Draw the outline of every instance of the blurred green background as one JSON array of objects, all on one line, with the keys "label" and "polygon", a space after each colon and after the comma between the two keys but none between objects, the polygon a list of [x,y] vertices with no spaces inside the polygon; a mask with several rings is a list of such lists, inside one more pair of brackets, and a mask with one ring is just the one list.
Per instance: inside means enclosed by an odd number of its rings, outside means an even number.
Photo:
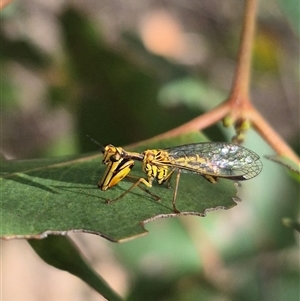
[{"label": "blurred green background", "polygon": [[[1,12],[1,151],[8,158],[24,159],[94,151],[98,149],[86,137],[86,133],[103,144],[124,145],[146,139],[182,124],[217,105],[226,98],[231,85],[239,41],[243,9],[243,2],[231,0],[226,1],[206,0],[179,3],[175,1],[46,1],[31,0],[27,1],[14,1]],[[212,212],[205,218],[192,217],[158,220],[146,225],[150,235],[122,244],[112,244],[96,236],[84,234],[71,234],[94,268],[123,296],[129,296],[127,300],[299,300],[299,236],[280,222],[285,216],[296,220],[299,215],[299,183],[294,182],[282,167],[264,159],[263,174],[240,187],[239,194],[244,201],[231,210]],[[299,3],[295,1],[274,1],[260,2],[255,42],[251,92],[253,103],[289,144],[299,151]],[[10,241],[2,243],[3,261],[3,300],[39,300],[42,293],[44,300],[64,297],[63,300],[104,300],[100,296],[72,276],[43,265],[24,241]],[[245,144],[262,156],[273,152],[256,133],[250,131]],[[217,125],[204,131],[211,140],[229,140],[233,132]]]}]

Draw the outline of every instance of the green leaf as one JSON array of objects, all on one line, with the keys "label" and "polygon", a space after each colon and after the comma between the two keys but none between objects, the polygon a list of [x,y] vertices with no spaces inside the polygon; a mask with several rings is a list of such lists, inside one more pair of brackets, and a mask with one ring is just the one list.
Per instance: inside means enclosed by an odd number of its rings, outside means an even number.
[{"label": "green leaf", "polygon": [[107,284],[85,261],[81,256],[79,251],[69,238],[60,236],[51,236],[46,239],[42,240],[29,240],[30,245],[41,258],[47,263],[59,269],[64,270],[78,277],[84,281],[88,284],[108,300],[114,301],[118,301],[122,300]]},{"label": "green leaf", "polygon": [[207,110],[211,109],[220,103],[220,101],[226,98],[222,93],[211,88],[205,81],[198,78],[188,77],[184,77],[179,79],[174,80],[164,85],[160,90],[158,96],[159,102],[165,106],[175,106],[179,104],[184,104],[189,107],[194,108],[206,109]]},{"label": "green leaf", "polygon": [[[104,202],[108,199],[114,199],[129,188],[133,184],[125,179],[112,189],[102,192],[97,187],[97,183],[105,171],[106,166],[102,164],[102,154],[91,155],[84,155],[65,158],[59,158],[23,161],[6,161],[1,164],[1,219],[1,238],[42,238],[50,234],[65,234],[70,231],[79,231],[98,234],[112,241],[124,240],[147,233],[142,224],[160,217],[170,217],[178,215],[173,212],[172,203],[173,189],[169,189],[163,185],[154,184],[150,191],[161,197],[161,201],[157,202],[148,194],[137,187],[120,200],[109,205]],[[216,184],[212,184],[197,174],[182,174],[179,185],[178,194],[176,204],[182,215],[196,215],[203,216],[210,210],[232,208],[235,204],[236,189],[233,181],[221,180]],[[139,145],[135,150],[140,151],[152,147],[167,147],[194,142],[200,142],[206,139],[197,132],[193,132],[173,139],[157,140],[150,143]],[[138,161],[131,174],[139,176],[145,176],[141,171],[141,166]]]},{"label": "green leaf", "polygon": [[49,65],[50,61],[50,57],[44,52],[34,45],[30,40],[23,39],[15,40],[17,39],[12,39],[8,37],[2,32],[0,32],[1,46],[1,56],[8,60],[12,60],[30,67],[35,68],[45,68]]},{"label": "green leaf", "polygon": [[300,22],[299,24],[300,16],[300,8],[299,1],[297,0],[291,0],[287,1],[283,0],[277,0],[278,3],[285,15],[291,24],[295,32],[299,37],[300,33]]}]

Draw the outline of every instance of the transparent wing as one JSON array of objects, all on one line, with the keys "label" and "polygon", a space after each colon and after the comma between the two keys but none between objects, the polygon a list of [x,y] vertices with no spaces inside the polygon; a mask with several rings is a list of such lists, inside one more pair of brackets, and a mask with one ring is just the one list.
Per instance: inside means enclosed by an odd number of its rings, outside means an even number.
[{"label": "transparent wing", "polygon": [[[169,155],[169,163],[164,162],[163,164],[172,167],[176,169],[180,169],[184,172],[189,172],[218,177],[228,178],[234,180],[248,180],[258,175],[262,169],[262,164],[257,154],[250,150],[244,147],[230,143],[222,142],[209,142],[205,143],[201,143],[189,144],[171,148],[165,149]],[[157,162],[159,166],[162,163]]]}]

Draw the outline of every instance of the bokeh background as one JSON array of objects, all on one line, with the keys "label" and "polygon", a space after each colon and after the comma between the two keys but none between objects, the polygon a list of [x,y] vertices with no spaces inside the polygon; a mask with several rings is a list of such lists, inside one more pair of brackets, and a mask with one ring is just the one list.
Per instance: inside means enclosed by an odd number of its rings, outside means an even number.
[{"label": "bokeh background", "polygon": [[[235,0],[165,1],[146,0],[142,1],[94,1],[29,0],[11,2],[1,12],[1,116],[1,151],[8,159],[24,159],[81,153],[98,150],[86,137],[86,133],[103,144],[125,145],[146,139],[182,124],[216,106],[226,98],[230,89],[238,50],[244,2]],[[299,264],[298,235],[282,224],[282,217],[298,218],[299,207],[299,186],[282,167],[263,159],[264,169],[262,174],[240,188],[239,193],[243,201],[231,210],[212,212],[205,218],[188,217],[155,221],[147,225],[150,235],[122,244],[112,244],[97,236],[84,234],[71,234],[90,263],[120,294],[134,300],[299,300]],[[251,93],[254,104],[271,124],[295,150],[299,152],[299,5],[298,1],[270,0],[259,3],[254,53]],[[48,266],[41,261],[25,241],[1,242],[2,299],[8,300],[104,300],[78,279]],[[262,156],[273,152],[256,133],[250,131],[245,144]],[[229,140],[233,132],[217,125],[204,131],[211,140]]]}]

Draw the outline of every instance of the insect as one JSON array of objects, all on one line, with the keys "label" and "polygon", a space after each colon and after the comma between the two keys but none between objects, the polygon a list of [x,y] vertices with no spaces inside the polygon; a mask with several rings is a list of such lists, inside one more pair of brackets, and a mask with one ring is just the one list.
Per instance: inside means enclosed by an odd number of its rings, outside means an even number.
[{"label": "insect", "polygon": [[161,198],[140,185],[143,184],[149,189],[155,179],[159,185],[166,183],[170,187],[170,180],[174,173],[177,173],[172,203],[173,209],[175,213],[180,213],[176,206],[176,200],[179,181],[181,173],[192,173],[200,175],[212,183],[216,183],[218,178],[223,178],[236,181],[248,180],[258,175],[262,169],[262,164],[257,154],[246,148],[235,144],[224,142],[207,142],[200,143],[188,144],[165,149],[152,149],[146,150],[140,153],[126,151],[122,148],[109,144],[104,147],[101,144],[101,150],[103,153],[103,162],[107,167],[103,176],[98,183],[98,187],[104,191],[116,185],[126,177],[131,178],[129,174],[134,165],[135,161],[142,161],[142,170],[146,174],[146,178],[141,177],[127,190],[113,200],[107,200],[108,204],[114,202],[122,198],[131,190],[137,186],[153,196],[157,201]]}]

